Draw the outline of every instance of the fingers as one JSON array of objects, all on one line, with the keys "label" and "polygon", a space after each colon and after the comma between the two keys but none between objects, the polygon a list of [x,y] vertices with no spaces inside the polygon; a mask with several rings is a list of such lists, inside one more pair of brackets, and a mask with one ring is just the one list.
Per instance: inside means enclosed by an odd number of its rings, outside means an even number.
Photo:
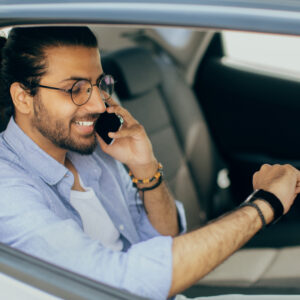
[{"label": "fingers", "polygon": [[115,104],[113,105],[108,107],[107,110],[108,113],[114,113],[122,117],[126,125],[131,126],[138,123],[138,121],[124,108],[117,104]]},{"label": "fingers", "polygon": [[134,124],[133,126],[124,128],[124,127],[120,130],[116,132],[110,132],[108,135],[112,138],[117,139],[122,138],[135,136],[139,136],[145,133],[143,126],[139,124]]},{"label": "fingers", "polygon": [[96,137],[100,145],[101,149],[105,152],[106,152],[106,150],[109,145],[104,142],[104,141],[98,133],[96,133]]},{"label": "fingers", "polygon": [[253,186],[255,187],[257,184],[258,178],[262,172],[263,173],[264,173],[270,170],[272,166],[269,164],[263,164],[260,169],[260,170],[254,173],[253,178]]}]

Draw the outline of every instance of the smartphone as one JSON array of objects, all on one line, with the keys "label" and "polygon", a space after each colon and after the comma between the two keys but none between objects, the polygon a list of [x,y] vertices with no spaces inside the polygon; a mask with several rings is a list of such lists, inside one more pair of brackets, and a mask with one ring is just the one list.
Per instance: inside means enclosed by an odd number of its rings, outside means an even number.
[{"label": "smartphone", "polygon": [[[105,111],[104,113],[100,114],[100,115],[95,125],[95,130],[104,141],[105,143],[109,145],[113,143],[114,139],[110,138],[108,135],[109,132],[114,132],[118,131],[121,127],[123,123],[123,117],[119,116],[114,113],[109,113]],[[106,104],[105,104],[107,108],[110,105]]]}]

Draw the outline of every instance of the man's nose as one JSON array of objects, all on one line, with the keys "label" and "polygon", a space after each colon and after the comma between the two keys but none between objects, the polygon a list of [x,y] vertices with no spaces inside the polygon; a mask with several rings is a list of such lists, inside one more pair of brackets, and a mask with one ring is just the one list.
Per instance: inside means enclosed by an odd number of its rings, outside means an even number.
[{"label": "man's nose", "polygon": [[105,102],[104,102],[99,89],[97,86],[93,86],[93,88],[91,96],[89,100],[85,105],[86,105],[86,108],[88,108],[90,112],[97,113],[102,113],[107,110],[106,109]]}]

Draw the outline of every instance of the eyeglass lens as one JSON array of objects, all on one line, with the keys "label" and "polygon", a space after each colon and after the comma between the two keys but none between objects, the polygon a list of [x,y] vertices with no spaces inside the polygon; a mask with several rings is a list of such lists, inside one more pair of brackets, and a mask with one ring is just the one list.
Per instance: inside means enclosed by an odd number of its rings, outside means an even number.
[{"label": "eyeglass lens", "polygon": [[[82,105],[84,104],[90,99],[92,91],[92,85],[89,81],[85,80],[80,80],[75,83],[72,88],[71,93],[72,99],[74,103],[78,105]],[[108,100],[112,95],[114,90],[114,80],[112,76],[110,75],[105,75],[97,84],[100,91],[101,96],[103,100],[104,101]]]},{"label": "eyeglass lens", "polygon": [[104,101],[108,100],[112,95],[114,91],[114,86],[115,82],[113,77],[110,75],[106,75],[100,80],[99,85],[99,87],[101,96]]}]

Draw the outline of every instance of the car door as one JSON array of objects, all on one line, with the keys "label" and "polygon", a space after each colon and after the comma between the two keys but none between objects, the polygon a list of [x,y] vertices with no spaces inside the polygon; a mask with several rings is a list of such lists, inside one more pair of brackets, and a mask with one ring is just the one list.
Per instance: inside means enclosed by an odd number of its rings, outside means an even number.
[{"label": "car door", "polygon": [[[224,34],[216,33],[197,72],[195,81],[194,88],[205,114],[210,130],[219,150],[229,167],[232,189],[237,203],[244,199],[252,190],[251,179],[254,172],[258,170],[263,163],[273,164],[278,163],[290,163],[299,169],[300,165],[300,140],[298,136],[300,104],[300,76],[294,71],[282,71],[278,68],[272,67],[266,65],[240,61],[229,57],[224,50]],[[256,48],[260,49],[260,45],[251,45]],[[282,37],[282,42],[286,41]]]}]

